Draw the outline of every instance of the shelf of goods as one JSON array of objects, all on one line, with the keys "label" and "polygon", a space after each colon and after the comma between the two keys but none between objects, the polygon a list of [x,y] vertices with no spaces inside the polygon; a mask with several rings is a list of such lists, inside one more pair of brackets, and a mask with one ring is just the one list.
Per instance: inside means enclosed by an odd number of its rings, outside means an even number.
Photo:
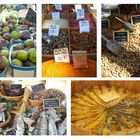
[{"label": "shelf of goods", "polygon": [[[74,5],[62,5],[62,10],[56,10],[54,6],[55,5],[43,5],[42,30],[42,62],[46,63],[47,64],[43,64],[43,68],[48,67],[50,67],[50,63],[52,66],[52,60],[54,59],[53,50],[59,48],[68,48],[70,57],[70,61],[72,57],[72,51],[87,51],[87,58],[91,60],[88,61],[93,61],[94,69],[96,66],[95,62],[96,60],[96,19],[90,12],[90,6],[92,5],[82,5],[82,9],[83,7],[85,11],[85,17],[82,19],[77,20],[76,17],[76,13],[74,9]],[[88,20],[90,25],[90,32],[86,32],[80,33],[79,28],[79,21],[83,21],[81,20]],[[50,36],[48,35],[48,31],[49,25],[59,25],[60,29],[59,28],[60,32],[58,36]],[[73,75],[73,74],[68,75],[62,74],[63,73],[57,75],[55,74],[46,74],[45,72],[45,78],[46,76],[53,77],[73,77],[78,76],[82,77],[84,74],[78,74]],[[57,12],[59,11],[60,13],[60,20],[52,20],[51,13],[53,12]],[[86,75],[89,76],[95,76],[96,72],[95,71],[92,75],[88,74]],[[68,67],[66,63],[62,63],[64,67]],[[71,68],[72,66],[72,61],[71,60],[70,66]],[[71,73],[74,73],[74,67]],[[55,71],[52,73],[56,73]],[[56,67],[56,66],[57,65],[53,66]],[[61,70],[60,66],[58,69],[60,68]],[[68,71],[70,71],[69,68]],[[85,70],[86,69],[82,70],[85,71]],[[45,62],[48,61],[50,62]]]}]

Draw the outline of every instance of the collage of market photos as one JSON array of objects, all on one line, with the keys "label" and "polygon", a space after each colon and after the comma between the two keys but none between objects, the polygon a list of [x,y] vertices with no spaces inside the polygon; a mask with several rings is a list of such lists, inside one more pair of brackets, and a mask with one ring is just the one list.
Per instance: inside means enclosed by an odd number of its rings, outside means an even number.
[{"label": "collage of market photos", "polygon": [[95,3],[79,4],[48,4],[39,2],[31,4],[7,4],[0,0],[0,136],[14,135],[27,136],[35,135],[44,136],[97,136],[119,136],[140,135],[140,4],[125,4],[117,3],[103,4],[103,2],[99,4]]}]

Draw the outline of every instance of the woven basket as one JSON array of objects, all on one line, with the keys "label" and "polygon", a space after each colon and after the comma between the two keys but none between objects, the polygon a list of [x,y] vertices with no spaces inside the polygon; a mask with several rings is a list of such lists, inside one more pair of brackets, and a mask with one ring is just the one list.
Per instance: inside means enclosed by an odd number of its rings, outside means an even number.
[{"label": "woven basket", "polygon": [[29,100],[29,105],[32,106],[40,106],[44,103],[43,102],[42,100],[35,100],[29,99],[28,102]]},{"label": "woven basket", "polygon": [[0,97],[5,99],[8,100],[17,102],[22,100],[23,96],[7,96],[2,92],[0,92]]},{"label": "woven basket", "polygon": [[6,112],[6,121],[1,123],[0,124],[0,128],[4,127],[5,126],[11,121],[11,117],[10,113]]}]

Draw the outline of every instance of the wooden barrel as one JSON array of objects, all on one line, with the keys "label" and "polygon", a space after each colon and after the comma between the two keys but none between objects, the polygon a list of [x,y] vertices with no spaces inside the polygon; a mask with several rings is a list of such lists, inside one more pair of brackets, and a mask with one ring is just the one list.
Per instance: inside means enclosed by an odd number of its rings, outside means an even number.
[{"label": "wooden barrel", "polygon": [[[89,81],[83,80],[85,81],[80,81],[76,80],[78,81],[72,81],[71,86],[71,94],[73,95],[77,93],[77,95],[79,91],[80,92],[84,89],[93,89],[94,86],[105,86],[109,87],[114,86],[118,88],[125,88],[125,89],[130,91],[134,91],[139,94],[140,94],[140,81],[135,81],[137,80],[132,81],[124,80],[115,80],[117,81],[113,80],[114,81],[102,80],[99,81],[95,80]],[[72,123],[71,126],[71,131],[72,135],[92,135],[91,131],[84,128],[82,128]],[[140,126],[137,126],[136,130],[135,128],[131,128],[129,132],[126,134],[131,134],[136,135],[140,134]],[[127,135],[123,132],[119,131],[114,134],[115,135]],[[130,97],[131,99],[131,96]]]}]

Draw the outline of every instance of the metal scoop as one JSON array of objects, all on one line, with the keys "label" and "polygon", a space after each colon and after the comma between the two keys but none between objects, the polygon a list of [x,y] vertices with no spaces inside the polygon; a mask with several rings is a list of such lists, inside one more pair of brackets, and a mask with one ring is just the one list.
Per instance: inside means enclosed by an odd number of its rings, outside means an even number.
[{"label": "metal scoop", "polygon": [[124,21],[117,17],[115,17],[115,18],[124,24],[126,28],[130,31],[133,31],[133,25],[131,23],[127,22]]},{"label": "metal scoop", "polygon": [[108,49],[109,50],[114,54],[118,56],[119,56],[122,50],[122,46],[115,40],[114,39],[110,40],[109,40],[104,36],[102,34],[102,38],[106,41],[107,41],[107,45],[106,45]]}]

